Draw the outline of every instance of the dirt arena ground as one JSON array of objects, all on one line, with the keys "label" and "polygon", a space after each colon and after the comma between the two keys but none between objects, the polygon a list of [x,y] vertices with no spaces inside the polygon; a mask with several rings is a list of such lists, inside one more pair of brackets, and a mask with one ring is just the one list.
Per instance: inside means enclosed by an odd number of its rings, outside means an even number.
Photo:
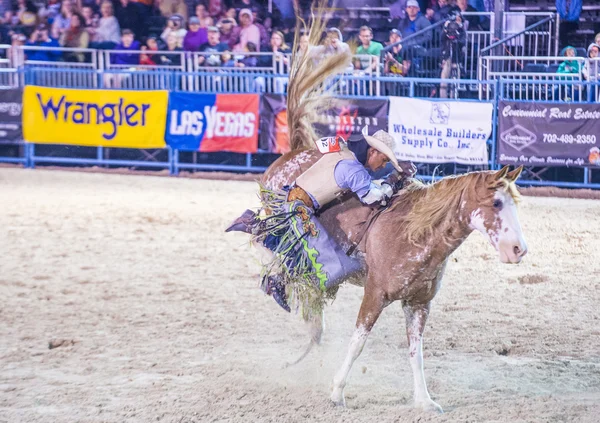
[{"label": "dirt arena ground", "polygon": [[436,298],[425,335],[425,372],[432,397],[446,410],[444,415],[425,414],[412,409],[412,375],[408,363],[403,314],[398,303],[385,309],[352,372],[346,391],[348,409],[333,408],[328,400],[331,381],[345,354],[362,294],[358,287],[345,286],[327,312],[324,342],[297,366],[283,369],[285,363],[299,355],[309,338],[298,316],[286,314],[257,288],[259,267],[244,234],[223,234],[224,226],[247,207],[257,205],[256,185],[246,181],[227,181],[2,168],[0,176],[0,422],[461,422],[599,422],[600,416],[600,200],[525,197],[519,213],[530,252],[520,266],[501,265],[493,248],[476,233],[452,256],[442,290]]}]

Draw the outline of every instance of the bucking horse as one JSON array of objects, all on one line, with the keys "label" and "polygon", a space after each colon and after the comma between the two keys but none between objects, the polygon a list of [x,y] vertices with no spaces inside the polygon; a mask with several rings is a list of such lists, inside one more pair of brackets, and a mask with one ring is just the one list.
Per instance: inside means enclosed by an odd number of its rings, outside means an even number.
[{"label": "bucking horse", "polygon": [[[347,282],[364,287],[364,295],[345,360],[334,378],[331,402],[345,407],[344,390],[350,370],[362,351],[369,334],[384,308],[396,301],[400,301],[405,315],[409,357],[414,379],[414,405],[424,410],[442,412],[442,408],[430,398],[424,377],[422,347],[424,330],[433,300],[440,287],[449,257],[474,230],[480,232],[497,251],[502,263],[519,263],[528,251],[516,212],[520,196],[515,183],[523,168],[510,171],[505,167],[497,171],[481,171],[443,178],[436,182],[426,184],[412,178],[393,196],[389,205],[370,225],[364,235],[362,229],[374,211],[352,195],[341,198],[320,212],[319,220],[329,233],[344,248],[356,245],[353,255],[361,261],[363,272]],[[307,28],[309,51],[292,57],[287,102],[288,123],[291,151],[278,158],[263,174],[260,183],[269,190],[279,190],[290,184],[322,156],[314,144],[317,139],[313,126],[316,114],[331,106],[332,99],[327,88],[332,86],[331,80],[345,70],[351,59],[349,52],[320,58],[311,56],[310,47],[318,43],[325,24],[322,18],[314,15]],[[313,339],[319,342],[322,334],[322,317],[312,320],[316,326]]]}]

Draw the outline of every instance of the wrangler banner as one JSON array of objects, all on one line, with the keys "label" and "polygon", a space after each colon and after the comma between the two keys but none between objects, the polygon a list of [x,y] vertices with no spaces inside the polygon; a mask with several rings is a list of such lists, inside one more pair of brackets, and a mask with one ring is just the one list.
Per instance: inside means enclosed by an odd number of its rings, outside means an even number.
[{"label": "wrangler banner", "polygon": [[254,153],[258,150],[259,102],[259,94],[202,94],[178,92],[171,92],[169,96],[169,102],[167,122],[164,132],[165,140],[170,147],[180,150],[210,152],[225,151],[241,153]]},{"label": "wrangler banner", "polygon": [[22,140],[22,89],[8,89],[6,90],[0,90],[0,144],[11,144],[20,143]]},{"label": "wrangler banner", "polygon": [[399,159],[425,163],[448,163],[452,162],[470,165],[483,165],[488,163],[487,141],[490,137],[492,130],[492,120],[493,104],[484,102],[440,101],[432,101],[400,97],[390,97],[389,132],[396,140],[396,154]]},{"label": "wrangler banner", "polygon": [[600,166],[600,104],[564,104],[532,102],[528,103],[521,102],[501,101],[499,105],[498,156],[498,163],[545,167],[550,166]]},{"label": "wrangler banner", "polygon": [[148,149],[149,148],[165,148],[164,133],[168,96],[167,91],[85,90],[26,86],[23,99],[24,106],[23,121],[24,138],[27,142],[38,143],[65,144]]}]

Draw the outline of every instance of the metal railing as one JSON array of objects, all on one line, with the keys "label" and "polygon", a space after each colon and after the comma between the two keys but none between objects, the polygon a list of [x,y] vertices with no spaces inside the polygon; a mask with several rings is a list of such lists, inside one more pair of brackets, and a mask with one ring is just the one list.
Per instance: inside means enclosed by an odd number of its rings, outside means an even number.
[{"label": "metal railing", "polygon": [[[558,55],[559,39],[559,29],[560,21],[557,13],[541,12],[504,12],[503,17],[503,39],[515,35],[519,37],[512,38],[505,45],[511,54],[519,56],[547,56]],[[551,17],[550,19],[539,19],[544,18]]]}]

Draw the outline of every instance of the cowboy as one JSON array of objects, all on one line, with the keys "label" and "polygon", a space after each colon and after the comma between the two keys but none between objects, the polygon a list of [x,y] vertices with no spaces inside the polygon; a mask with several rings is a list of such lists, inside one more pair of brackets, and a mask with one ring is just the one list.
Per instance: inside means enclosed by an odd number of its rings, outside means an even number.
[{"label": "cowboy", "polygon": [[[339,149],[333,152],[326,153],[307,170],[298,177],[292,186],[286,189],[285,207],[274,211],[275,215],[287,216],[288,221],[292,217],[290,225],[293,229],[284,236],[280,233],[270,233],[263,237],[263,245],[277,253],[283,250],[280,246],[281,239],[291,239],[304,242],[304,252],[298,248],[293,250],[296,255],[289,258],[286,262],[288,268],[298,266],[298,255],[311,251],[318,251],[317,258],[312,257],[312,269],[315,273],[322,290],[328,289],[342,282],[346,277],[360,269],[360,264],[357,259],[348,256],[334,240],[330,237],[314,215],[318,211],[333,201],[351,191],[356,194],[362,203],[372,207],[385,206],[396,191],[400,179],[414,174],[414,166],[408,162],[399,164],[394,154],[395,141],[393,137],[385,131],[381,130],[370,136],[366,125],[362,132],[365,141],[349,142],[349,149],[341,148],[335,138],[322,139],[316,142],[333,142]],[[287,311],[290,311],[284,286],[280,275],[266,277],[263,289],[267,294],[271,294],[278,304]],[[260,228],[260,219],[252,210],[246,210],[226,231],[240,231],[248,233],[256,233],[256,228]],[[380,183],[374,182],[369,171],[375,172],[385,167],[389,162],[395,171]]]}]

